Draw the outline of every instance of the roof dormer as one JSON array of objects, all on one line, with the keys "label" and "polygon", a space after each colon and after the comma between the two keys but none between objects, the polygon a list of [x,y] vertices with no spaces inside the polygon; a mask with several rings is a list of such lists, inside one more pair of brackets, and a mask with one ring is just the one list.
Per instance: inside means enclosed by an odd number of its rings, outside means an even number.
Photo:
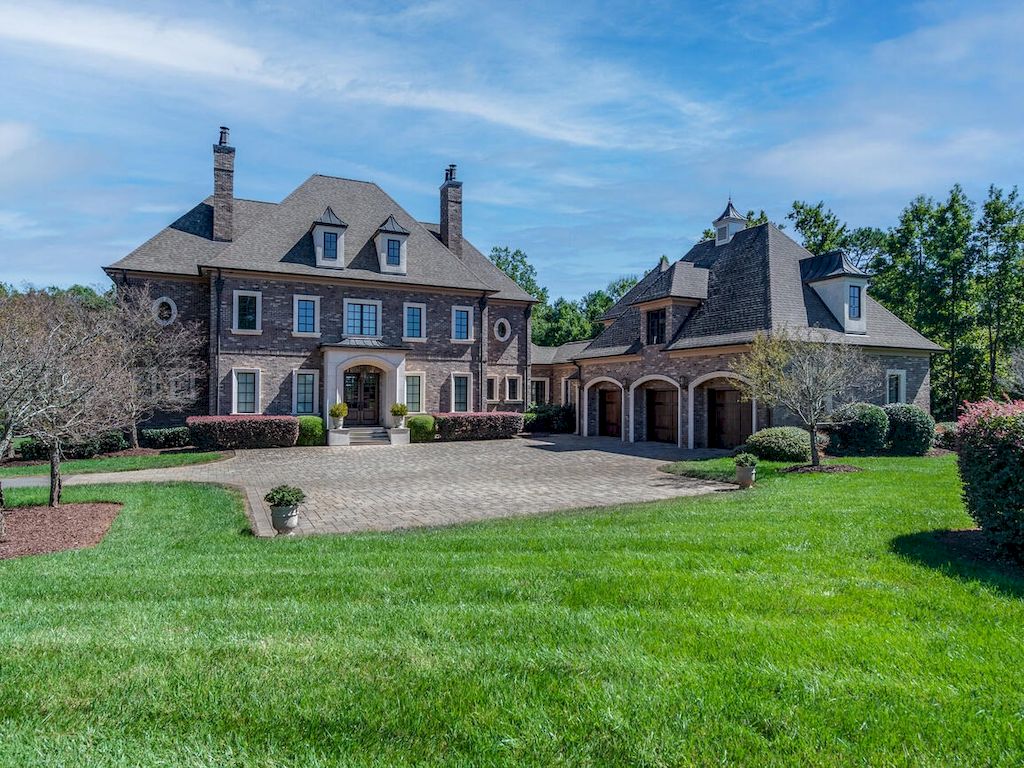
[{"label": "roof dormer", "polygon": [[386,274],[407,274],[407,254],[409,231],[397,222],[393,214],[378,229],[375,239],[376,250],[378,255],[380,271]]},{"label": "roof dormer", "polygon": [[716,246],[722,245],[728,243],[736,233],[746,228],[747,224],[747,220],[734,206],[730,197],[724,212],[713,223],[715,234],[715,242]]},{"label": "roof dormer", "polygon": [[313,223],[312,230],[316,262],[316,266],[321,267],[340,269],[345,269],[344,244],[345,232],[348,225],[335,214],[332,209],[328,206],[320,217]]},{"label": "roof dormer", "polygon": [[842,324],[844,332],[848,334],[867,334],[866,293],[869,275],[851,262],[842,251],[833,251],[801,260],[800,264],[802,280],[814,290],[838,321]]}]

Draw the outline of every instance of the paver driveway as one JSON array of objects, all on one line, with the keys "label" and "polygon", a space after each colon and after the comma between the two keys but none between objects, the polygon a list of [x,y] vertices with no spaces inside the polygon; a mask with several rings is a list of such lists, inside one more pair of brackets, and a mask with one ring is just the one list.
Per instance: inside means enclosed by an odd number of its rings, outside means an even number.
[{"label": "paver driveway", "polygon": [[695,453],[652,443],[625,445],[611,438],[583,438],[562,435],[545,438],[391,446],[291,448],[238,452],[233,459],[210,464],[155,470],[67,477],[66,484],[163,480],[185,480],[231,484],[245,489],[256,534],[272,535],[268,511],[262,497],[271,487],[285,483],[302,487],[308,500],[301,512],[300,533],[341,533],[437,525],[560,510],[664,499],[732,489],[731,485],[674,476],[658,471],[660,465]]}]

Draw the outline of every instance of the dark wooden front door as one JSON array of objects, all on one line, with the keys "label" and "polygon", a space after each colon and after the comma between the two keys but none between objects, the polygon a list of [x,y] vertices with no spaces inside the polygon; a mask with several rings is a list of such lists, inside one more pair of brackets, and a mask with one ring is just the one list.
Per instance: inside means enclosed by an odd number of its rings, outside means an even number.
[{"label": "dark wooden front door", "polygon": [[344,399],[350,410],[345,423],[355,426],[380,424],[379,404],[380,370],[367,366],[362,366],[346,370],[344,376]]},{"label": "dark wooden front door", "polygon": [[647,440],[677,444],[678,438],[677,426],[678,422],[678,399],[676,390],[646,390]]},{"label": "dark wooden front door", "polygon": [[599,393],[599,404],[598,435],[603,436],[619,437],[621,433],[620,416],[621,411],[620,404],[620,391],[601,389]]},{"label": "dark wooden front door", "polygon": [[743,443],[752,432],[751,403],[742,401],[740,392],[732,389],[707,389],[708,411],[708,447],[713,448],[733,448]]}]

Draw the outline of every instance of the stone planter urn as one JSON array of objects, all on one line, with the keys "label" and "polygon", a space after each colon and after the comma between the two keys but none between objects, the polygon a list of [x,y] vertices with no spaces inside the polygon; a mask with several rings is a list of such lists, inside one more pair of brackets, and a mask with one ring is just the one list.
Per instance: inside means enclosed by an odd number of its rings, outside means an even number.
[{"label": "stone planter urn", "polygon": [[406,445],[410,444],[410,430],[402,427],[388,429],[390,441],[392,445]]},{"label": "stone planter urn", "polygon": [[271,521],[274,529],[280,535],[293,535],[298,525],[298,508],[305,500],[305,494],[301,489],[285,485],[274,487],[263,499],[271,508]]},{"label": "stone planter urn", "polygon": [[344,417],[330,417],[330,429],[335,430],[339,430],[343,428]]},{"label": "stone planter urn", "polygon": [[756,467],[752,466],[742,467],[737,466],[736,469],[736,481],[740,488],[749,488],[753,486],[756,478]]},{"label": "stone planter urn", "polygon": [[290,506],[271,507],[271,516],[272,524],[276,532],[280,535],[293,535],[298,525],[298,505]]}]

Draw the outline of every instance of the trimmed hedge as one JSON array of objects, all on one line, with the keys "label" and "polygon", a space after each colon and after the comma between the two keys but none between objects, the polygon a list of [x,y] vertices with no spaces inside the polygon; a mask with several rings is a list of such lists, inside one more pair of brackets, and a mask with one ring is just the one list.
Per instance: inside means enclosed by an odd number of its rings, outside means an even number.
[{"label": "trimmed hedge", "polygon": [[[129,444],[124,433],[117,431],[111,431],[102,434],[90,440],[79,443],[62,445],[62,458],[72,460],[93,458],[101,454],[114,453],[129,449]],[[27,461],[48,461],[50,457],[50,447],[36,438],[31,438],[24,441],[21,445],[19,451],[21,459]]]},{"label": "trimmed hedge", "polygon": [[295,416],[235,415],[233,416],[193,416],[185,420],[190,432],[192,444],[197,448],[204,450],[286,447],[295,446],[299,433],[299,422]]},{"label": "trimmed hedge", "polygon": [[889,421],[888,436],[889,450],[896,455],[925,455],[932,446],[935,433],[935,420],[925,411],[917,405],[900,403],[887,405],[884,409]]},{"label": "trimmed hedge", "polygon": [[445,441],[503,439],[511,438],[523,430],[523,413],[494,411],[483,413],[443,413],[433,414],[438,437]]},{"label": "trimmed hedge", "polygon": [[139,442],[142,447],[156,449],[164,449],[183,448],[191,445],[191,438],[189,429],[185,426],[178,427],[143,429],[139,431]]},{"label": "trimmed hedge", "polygon": [[570,433],[575,431],[575,409],[571,406],[563,406],[551,404],[533,405],[524,415],[524,431],[529,432]]},{"label": "trimmed hedge", "polygon": [[886,449],[889,426],[889,421],[885,410],[879,406],[862,402],[847,404],[836,410],[833,416],[835,423],[830,430],[829,452],[836,455],[858,454],[863,455],[877,455],[883,453]]},{"label": "trimmed hedge", "polygon": [[416,415],[411,417],[407,420],[406,424],[410,431],[410,441],[414,443],[420,443],[433,442],[436,437],[436,432],[435,419],[429,415]]},{"label": "trimmed hedge", "polygon": [[964,499],[969,512],[978,525],[1002,548],[1021,558],[1024,553],[1024,400],[1001,402],[987,400],[967,405],[957,424],[959,451],[958,464],[964,488]]},{"label": "trimmed hedge", "polygon": [[313,415],[303,415],[298,417],[299,432],[296,444],[299,446],[321,446],[326,444],[326,429],[324,421],[322,417]]},{"label": "trimmed hedge", "polygon": [[809,433],[802,428],[790,427],[772,427],[760,430],[749,437],[742,450],[753,454],[762,460],[769,461],[794,462],[809,462],[811,457],[809,438]]},{"label": "trimmed hedge", "polygon": [[957,426],[956,422],[940,422],[936,424],[936,430],[934,440],[934,446],[948,450],[955,450],[957,447]]}]

